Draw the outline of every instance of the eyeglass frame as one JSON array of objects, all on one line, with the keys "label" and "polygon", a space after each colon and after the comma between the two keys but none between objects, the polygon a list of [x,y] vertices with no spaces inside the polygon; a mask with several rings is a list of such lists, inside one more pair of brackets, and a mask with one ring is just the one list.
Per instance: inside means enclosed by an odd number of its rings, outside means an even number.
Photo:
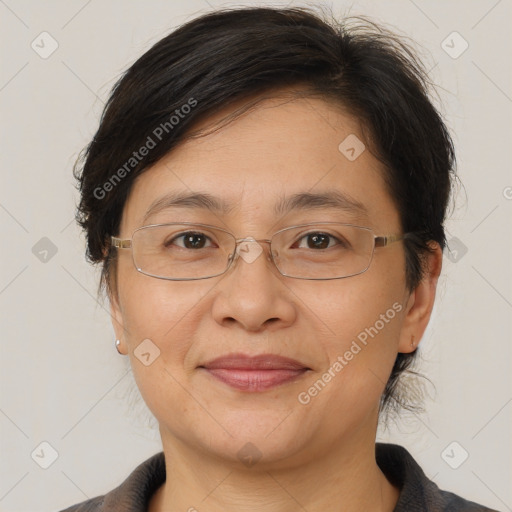
[{"label": "eyeglass frame", "polygon": [[[136,232],[147,228],[176,225],[193,226],[198,226],[222,231],[235,239],[235,245],[233,254],[228,257],[228,262],[226,268],[222,272],[210,276],[195,278],[173,278],[157,276],[143,271],[137,267],[132,253],[132,261],[137,271],[144,275],[158,279],[177,281],[187,281],[207,279],[220,276],[226,273],[238,259],[240,255],[238,248],[240,243],[245,242],[264,242],[269,244],[269,252],[270,260],[281,275],[292,279],[313,280],[324,280],[343,279],[362,274],[368,270],[373,260],[373,256],[376,248],[381,247],[386,247],[396,242],[408,238],[415,234],[412,232],[408,232],[401,234],[375,235],[372,229],[366,226],[361,226],[348,223],[344,223],[332,221],[326,222],[318,222],[295,225],[281,229],[272,234],[271,239],[255,239],[252,237],[240,238],[236,238],[234,234],[222,228],[215,226],[201,223],[187,222],[179,222],[152,224],[140,227],[134,230],[131,239],[123,239],[115,236],[111,236],[111,247],[118,249],[133,249],[132,240]],[[273,256],[271,243],[274,236],[284,231],[296,228],[332,224],[339,225],[367,230],[373,235],[373,246],[367,266],[362,271],[346,276],[322,278],[296,277],[288,275],[282,272],[277,265]]]}]

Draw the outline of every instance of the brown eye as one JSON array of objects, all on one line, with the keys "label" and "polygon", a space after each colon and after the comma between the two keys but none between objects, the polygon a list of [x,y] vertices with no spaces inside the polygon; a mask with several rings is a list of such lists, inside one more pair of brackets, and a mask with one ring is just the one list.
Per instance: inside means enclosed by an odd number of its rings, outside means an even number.
[{"label": "brown eye", "polygon": [[165,243],[165,246],[168,247],[172,245],[177,245],[178,247],[182,247],[186,249],[201,249],[205,247],[207,243],[211,243],[210,239],[202,233],[196,232],[187,232],[174,237]]},{"label": "brown eye", "polygon": [[307,240],[307,244],[309,248],[320,249],[324,249],[329,247],[329,235],[321,233],[313,234],[305,236]]},{"label": "brown eye", "polygon": [[342,247],[348,245],[336,237],[328,233],[320,232],[313,232],[305,235],[300,238],[297,243],[297,248],[305,249],[309,249],[320,250],[329,248],[335,245],[338,245]]}]

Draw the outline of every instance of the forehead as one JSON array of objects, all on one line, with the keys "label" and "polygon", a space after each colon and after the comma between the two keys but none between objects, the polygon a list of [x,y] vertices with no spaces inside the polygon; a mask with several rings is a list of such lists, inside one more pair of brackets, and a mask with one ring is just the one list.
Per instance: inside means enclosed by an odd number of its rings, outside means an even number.
[{"label": "forehead", "polygon": [[[315,98],[280,98],[265,99],[241,116],[213,131],[217,124],[243,104],[236,104],[210,117],[196,126],[195,130],[205,130],[206,135],[190,139],[180,145],[136,179],[124,210],[123,223],[133,228],[143,225],[149,211],[157,202],[166,202],[166,196],[205,194],[220,200],[224,208],[216,213],[228,216],[241,215],[249,220],[257,214],[260,222],[271,222],[281,214],[290,197],[306,193],[340,195],[367,210],[370,223],[375,216],[396,224],[397,214],[383,178],[383,165],[364,147],[364,140],[359,121],[331,103]],[[321,202],[317,202],[315,208],[321,208]]]}]

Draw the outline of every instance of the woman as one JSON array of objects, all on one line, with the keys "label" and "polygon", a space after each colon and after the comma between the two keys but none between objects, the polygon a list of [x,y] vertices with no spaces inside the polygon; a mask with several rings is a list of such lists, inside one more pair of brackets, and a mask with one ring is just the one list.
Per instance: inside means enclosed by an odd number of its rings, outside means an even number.
[{"label": "woman", "polygon": [[139,466],[116,490],[71,507],[67,511],[319,511],[480,511],[491,510],[436,487],[402,446],[374,443],[379,416],[390,407],[408,405],[399,380],[413,360],[432,311],[445,241],[443,225],[454,172],[453,145],[444,123],[428,98],[425,73],[408,48],[393,36],[368,23],[350,27],[326,23],[308,10],[252,8],[214,12],[191,21],[156,44],[128,70],[113,90],[97,132],[77,173],[82,192],[78,218],[86,233],[90,260],[101,263],[120,354],[128,355],[140,393],[158,421],[164,450]]}]

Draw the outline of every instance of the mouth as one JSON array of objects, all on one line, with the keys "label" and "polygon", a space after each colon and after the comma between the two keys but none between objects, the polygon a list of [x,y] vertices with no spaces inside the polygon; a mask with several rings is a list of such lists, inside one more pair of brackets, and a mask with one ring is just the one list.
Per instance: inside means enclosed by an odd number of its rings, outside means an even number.
[{"label": "mouth", "polygon": [[256,356],[250,356],[243,354],[230,354],[216,359],[198,367],[206,372],[212,377],[237,390],[252,392],[261,392],[298,379],[311,369],[299,361],[272,354],[264,354]]}]

